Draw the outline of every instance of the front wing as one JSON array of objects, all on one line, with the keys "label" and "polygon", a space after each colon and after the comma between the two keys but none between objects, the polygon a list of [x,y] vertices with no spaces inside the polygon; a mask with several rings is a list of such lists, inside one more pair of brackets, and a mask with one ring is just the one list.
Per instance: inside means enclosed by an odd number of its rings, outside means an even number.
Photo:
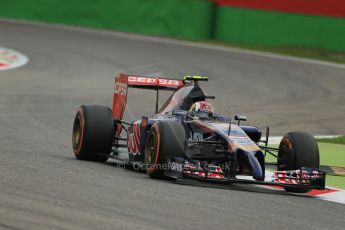
[{"label": "front wing", "polygon": [[235,177],[227,177],[225,170],[220,167],[211,164],[205,165],[200,164],[200,162],[192,163],[183,158],[174,157],[176,158],[168,158],[168,164],[165,171],[166,176],[177,179],[182,178],[188,178],[208,182],[228,184],[239,183],[278,186],[286,188],[292,188],[315,189],[321,190],[325,189],[325,181],[326,173],[320,170],[304,167],[297,170],[283,171],[275,171],[269,181],[262,181],[246,179],[239,179]]}]

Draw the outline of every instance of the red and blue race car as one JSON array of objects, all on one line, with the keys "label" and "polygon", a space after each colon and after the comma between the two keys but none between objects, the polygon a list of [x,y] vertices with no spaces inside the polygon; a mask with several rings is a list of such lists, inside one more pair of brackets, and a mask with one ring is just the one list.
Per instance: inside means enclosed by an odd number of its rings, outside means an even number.
[{"label": "red and blue race car", "polygon": [[[317,144],[313,136],[304,132],[292,132],[285,134],[280,143],[279,148],[268,147],[269,128],[266,129],[266,138],[262,140],[262,131],[255,126],[241,125],[241,121],[246,121],[246,116],[237,115],[233,118],[216,113],[208,100],[216,97],[206,95],[199,85],[199,81],[207,81],[209,78],[198,76],[186,76],[181,80],[123,74],[119,74],[115,79],[115,84],[112,110],[108,107],[97,105],[82,105],[77,112],[74,120],[72,140],[74,153],[77,159],[104,162],[112,158],[130,165],[138,165],[153,179],[164,179],[181,180],[188,178],[203,181],[229,184],[238,183],[273,185],[282,186],[286,191],[303,193],[315,189],[325,189],[325,172],[319,170],[319,152]],[[123,120],[129,88],[137,88],[156,91],[156,102],[155,115],[151,117],[144,116],[140,119],[132,121]],[[269,153],[277,158],[277,170],[268,179],[265,175],[265,157]],[[172,94],[162,107],[158,108],[159,91],[172,91]],[[125,157],[121,154],[125,150]]]}]

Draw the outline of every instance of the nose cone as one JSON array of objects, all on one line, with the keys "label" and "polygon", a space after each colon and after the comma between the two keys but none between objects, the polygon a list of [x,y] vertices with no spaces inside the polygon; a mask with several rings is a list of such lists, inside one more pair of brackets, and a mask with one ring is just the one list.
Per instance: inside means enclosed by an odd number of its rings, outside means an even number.
[{"label": "nose cone", "polygon": [[262,181],[264,180],[264,173],[259,161],[258,160],[255,156],[255,152],[247,151],[238,151],[237,155],[238,154],[240,154],[244,156],[248,159],[249,166],[251,167],[252,173],[253,178],[257,180]]}]

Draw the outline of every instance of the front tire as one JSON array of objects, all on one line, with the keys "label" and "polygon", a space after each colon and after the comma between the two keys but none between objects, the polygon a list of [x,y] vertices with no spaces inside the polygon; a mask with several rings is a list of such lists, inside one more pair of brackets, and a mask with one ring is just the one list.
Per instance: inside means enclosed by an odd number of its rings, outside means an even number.
[{"label": "front tire", "polygon": [[292,170],[299,169],[302,167],[306,167],[315,168],[319,169],[319,151],[318,146],[313,136],[307,133],[303,132],[291,132],[286,134],[285,134],[280,143],[279,148],[278,154],[277,167],[279,171],[284,170]]},{"label": "front tire", "polygon": [[[314,137],[307,133],[303,132],[292,132],[285,134],[280,143],[279,148],[278,154],[277,167],[278,171],[295,170],[299,169],[302,167],[316,168],[319,169],[319,149]],[[284,187],[285,191],[289,192],[298,193],[305,193],[310,191],[311,189],[300,187]]]},{"label": "front tire", "polygon": [[146,140],[145,151],[145,155],[146,171],[150,178],[155,179],[166,179],[166,176],[164,174],[164,169],[168,167],[166,163],[167,163],[167,157],[180,157],[184,156],[185,149],[184,146],[186,138],[185,130],[182,124],[176,121],[157,121],[151,128]]},{"label": "front tire", "polygon": [[76,114],[74,121],[72,139],[72,144],[74,153],[76,158],[80,160],[86,160],[100,162],[104,162],[108,159],[107,155],[110,153],[113,141],[114,131],[114,126],[111,109],[107,107],[103,106],[95,105],[84,105],[79,108]]}]

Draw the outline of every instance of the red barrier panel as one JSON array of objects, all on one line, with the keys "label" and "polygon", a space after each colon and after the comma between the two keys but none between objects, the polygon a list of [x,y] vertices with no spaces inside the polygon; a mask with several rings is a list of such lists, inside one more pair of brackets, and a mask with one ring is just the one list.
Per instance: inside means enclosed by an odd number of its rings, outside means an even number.
[{"label": "red barrier panel", "polygon": [[255,9],[264,10],[286,12],[290,13],[307,14],[323,16],[345,17],[345,0],[213,0],[217,5],[222,6],[230,6],[234,7]]}]

